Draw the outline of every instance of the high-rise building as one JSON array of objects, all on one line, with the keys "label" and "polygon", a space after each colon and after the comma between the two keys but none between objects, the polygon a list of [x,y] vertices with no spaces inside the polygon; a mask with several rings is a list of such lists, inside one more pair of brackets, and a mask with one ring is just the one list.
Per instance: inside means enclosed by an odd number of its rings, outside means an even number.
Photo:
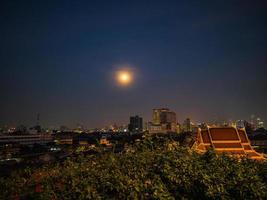
[{"label": "high-rise building", "polygon": [[152,120],[153,124],[158,125],[161,123],[161,116],[160,118],[161,114],[161,111],[163,110],[157,109],[153,109],[153,117],[152,115],[153,118],[153,122]]},{"label": "high-rise building", "polygon": [[143,130],[143,119],[137,115],[135,116],[131,116],[130,119],[130,124],[128,126],[129,131],[132,132],[142,132]]},{"label": "high-rise building", "polygon": [[162,108],[160,109],[153,109],[153,124],[161,124],[172,123],[176,123],[176,113],[171,111],[167,108]]},{"label": "high-rise building", "polygon": [[151,133],[155,133],[159,132],[163,133],[170,132],[176,132],[177,128],[176,115],[176,113],[171,111],[167,108],[161,108],[159,109],[153,109],[153,117],[152,115],[153,120],[149,127],[150,127],[149,130]]},{"label": "high-rise building", "polygon": [[192,126],[190,118],[186,118],[183,124],[183,128],[184,132],[191,132],[192,130]]}]

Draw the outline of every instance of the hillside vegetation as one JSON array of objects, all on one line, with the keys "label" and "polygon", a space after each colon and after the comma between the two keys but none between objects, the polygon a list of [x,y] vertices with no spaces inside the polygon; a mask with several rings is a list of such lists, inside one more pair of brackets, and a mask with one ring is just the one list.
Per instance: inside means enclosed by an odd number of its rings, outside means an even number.
[{"label": "hillside vegetation", "polygon": [[210,151],[202,155],[192,152],[188,149],[180,146],[178,143],[167,137],[155,137],[145,139],[139,143],[129,147],[125,153],[117,154],[111,152],[107,153],[103,152],[95,155],[85,156],[66,160],[64,163],[49,165],[38,169],[28,169],[15,173],[10,177],[6,179],[0,179],[0,199],[56,199],[60,200],[65,199],[266,199],[267,195],[267,166],[266,162],[257,162],[252,160],[246,159],[239,161],[225,155],[218,156],[214,152]]}]

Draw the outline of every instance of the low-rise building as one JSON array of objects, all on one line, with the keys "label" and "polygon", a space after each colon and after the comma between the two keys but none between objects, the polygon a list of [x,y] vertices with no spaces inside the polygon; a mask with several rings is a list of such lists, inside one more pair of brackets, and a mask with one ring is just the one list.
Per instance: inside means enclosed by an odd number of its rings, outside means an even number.
[{"label": "low-rise building", "polygon": [[43,145],[48,143],[53,142],[53,137],[49,134],[7,134],[3,135],[0,135],[0,145],[3,144],[15,144],[28,145],[41,144]]}]

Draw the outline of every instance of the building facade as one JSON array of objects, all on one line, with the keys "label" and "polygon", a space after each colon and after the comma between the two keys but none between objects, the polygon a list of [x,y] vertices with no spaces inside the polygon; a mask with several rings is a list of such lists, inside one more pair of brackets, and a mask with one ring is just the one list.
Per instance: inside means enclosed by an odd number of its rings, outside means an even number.
[{"label": "building facade", "polygon": [[0,138],[0,145],[3,144],[14,144],[28,145],[41,144],[43,145],[48,143],[53,142],[53,137],[49,134],[23,134],[17,135],[11,134],[9,135],[1,135]]},{"label": "building facade", "polygon": [[189,118],[185,119],[185,120],[183,124],[183,131],[186,132],[191,132],[192,130],[192,126],[190,118]]},{"label": "building facade", "polygon": [[167,108],[160,108],[158,109],[153,109],[152,120],[153,121],[149,123],[149,132],[152,133],[159,133],[176,132],[177,130],[177,126],[176,113],[172,111],[171,111]]},{"label": "building facade", "polygon": [[130,117],[130,122],[128,126],[128,130],[131,132],[142,132],[143,130],[143,119],[137,115],[135,116]]}]

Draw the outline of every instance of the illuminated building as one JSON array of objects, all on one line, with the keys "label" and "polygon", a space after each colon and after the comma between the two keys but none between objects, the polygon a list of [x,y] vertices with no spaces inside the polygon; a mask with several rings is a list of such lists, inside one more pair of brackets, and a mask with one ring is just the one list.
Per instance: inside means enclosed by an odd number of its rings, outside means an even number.
[{"label": "illuminated building", "polygon": [[163,124],[172,123],[176,123],[176,113],[171,111],[167,108],[162,108],[160,109],[153,109],[153,124]]},{"label": "illuminated building", "polygon": [[153,112],[153,119],[152,117],[153,121],[153,124],[158,125],[161,123],[160,114],[161,116],[161,110],[159,109],[154,109]]},{"label": "illuminated building", "polygon": [[128,130],[128,126],[126,125],[122,125],[118,127],[118,132],[127,132]]},{"label": "illuminated building", "polygon": [[138,116],[134,116],[130,117],[130,122],[128,126],[128,128],[130,132],[142,132],[143,130],[143,119],[137,115]]},{"label": "illuminated building", "polygon": [[148,129],[149,133],[163,133],[164,132],[161,125],[159,124],[154,124],[151,122],[149,122],[148,125]]},{"label": "illuminated building", "polygon": [[236,127],[239,128],[245,128],[245,121],[243,120],[237,120],[236,123]]},{"label": "illuminated building", "polygon": [[103,145],[107,147],[112,147],[112,145],[109,140],[105,137],[102,137],[99,142],[99,144]]},{"label": "illuminated building", "polygon": [[258,118],[257,117],[256,123],[256,127],[257,129],[265,127],[264,126],[264,122],[260,120],[262,119]]},{"label": "illuminated building", "polygon": [[250,142],[247,136],[245,129],[238,129],[234,127],[211,127],[213,128],[208,127],[207,129],[199,129],[198,133],[197,134],[197,139],[192,147],[192,148],[201,153],[202,153],[206,152],[209,148],[213,149],[217,153],[225,153],[232,156],[236,156],[238,158],[242,157],[246,157],[246,156],[252,159],[260,160],[264,160],[264,156],[258,153],[251,147]]},{"label": "illuminated building", "polygon": [[99,143],[102,145],[108,145],[109,143],[110,142],[106,139],[108,138],[101,138]]},{"label": "illuminated building", "polygon": [[152,115],[153,120],[152,123],[149,123],[149,132],[152,133],[163,133],[172,132],[176,132],[177,128],[176,115],[176,113],[171,111],[167,108],[161,108],[159,109],[153,109],[153,117]]},{"label": "illuminated building", "polygon": [[256,115],[251,115],[250,120],[250,122],[252,130],[259,129],[260,128],[264,128],[264,123],[260,118],[255,116]]}]

